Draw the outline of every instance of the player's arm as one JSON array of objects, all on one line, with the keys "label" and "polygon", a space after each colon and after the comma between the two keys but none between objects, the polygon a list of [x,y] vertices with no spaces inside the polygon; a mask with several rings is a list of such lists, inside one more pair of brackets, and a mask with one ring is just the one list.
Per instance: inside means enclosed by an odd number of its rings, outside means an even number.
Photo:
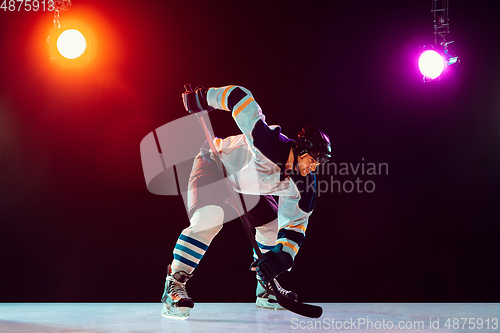
[{"label": "player's arm", "polygon": [[224,86],[226,87],[214,88],[210,88],[207,93],[207,101],[210,106],[219,109],[231,112],[233,118],[244,135],[246,136],[250,143],[253,143],[253,137],[252,132],[257,121],[261,120],[265,122],[265,117],[262,113],[260,108],[249,89],[239,86]]},{"label": "player's arm", "polygon": [[210,111],[215,109],[219,109],[231,112],[236,123],[249,142],[253,145],[253,137],[252,132],[257,121],[261,120],[265,123],[265,118],[261,111],[252,94],[248,89],[240,86],[231,85],[218,88],[209,88],[208,90],[202,87],[198,87],[195,91],[183,93],[183,99],[185,107],[189,112]]},{"label": "player's arm", "polygon": [[297,223],[289,224],[279,229],[277,239],[277,244],[283,244],[283,251],[287,253],[294,259],[301,247],[304,241],[306,236],[307,220],[302,222],[297,221]]}]

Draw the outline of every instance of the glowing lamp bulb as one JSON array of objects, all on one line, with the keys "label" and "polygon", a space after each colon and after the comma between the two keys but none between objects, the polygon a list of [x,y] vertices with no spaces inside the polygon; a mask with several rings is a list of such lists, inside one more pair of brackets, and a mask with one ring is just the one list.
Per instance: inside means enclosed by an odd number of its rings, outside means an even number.
[{"label": "glowing lamp bulb", "polygon": [[62,32],[59,36],[57,40],[57,48],[60,54],[64,57],[68,59],[75,59],[81,56],[85,52],[86,46],[86,40],[82,33],[77,30],[71,29]]},{"label": "glowing lamp bulb", "polygon": [[419,68],[422,74],[426,77],[433,79],[437,78],[441,74],[444,69],[445,64],[443,58],[435,51],[431,50],[427,50],[422,53],[419,59]]}]

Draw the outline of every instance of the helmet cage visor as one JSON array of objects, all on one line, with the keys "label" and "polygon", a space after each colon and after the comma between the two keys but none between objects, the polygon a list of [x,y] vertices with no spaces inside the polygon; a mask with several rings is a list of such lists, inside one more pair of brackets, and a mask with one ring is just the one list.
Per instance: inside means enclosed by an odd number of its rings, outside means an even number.
[{"label": "helmet cage visor", "polygon": [[324,163],[328,162],[331,156],[331,151],[329,143],[325,142],[314,142],[317,140],[309,140],[303,136],[299,136],[297,140],[297,148],[298,156],[301,156],[305,154],[308,154],[319,163]]}]

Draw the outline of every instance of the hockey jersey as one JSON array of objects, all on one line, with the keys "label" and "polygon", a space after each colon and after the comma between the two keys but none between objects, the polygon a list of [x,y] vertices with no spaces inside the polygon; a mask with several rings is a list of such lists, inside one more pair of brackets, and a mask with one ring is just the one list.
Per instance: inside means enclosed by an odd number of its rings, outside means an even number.
[{"label": "hockey jersey", "polygon": [[279,126],[269,126],[265,121],[265,117],[249,90],[239,86],[227,86],[219,88],[210,88],[207,93],[207,100],[209,105],[215,108],[230,111],[237,125],[243,134],[229,137],[225,139],[214,139],[214,143],[221,156],[234,190],[238,192],[247,194],[279,196],[278,220],[279,228],[277,243],[283,244],[283,249],[294,258],[304,241],[309,218],[314,208],[316,197],[316,180],[313,172],[304,177],[297,172],[285,176],[285,166],[293,141],[282,134]]}]

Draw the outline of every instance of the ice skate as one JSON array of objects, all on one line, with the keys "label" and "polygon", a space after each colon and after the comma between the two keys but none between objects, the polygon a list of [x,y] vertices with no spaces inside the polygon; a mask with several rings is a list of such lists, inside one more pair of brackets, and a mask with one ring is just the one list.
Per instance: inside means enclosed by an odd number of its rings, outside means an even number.
[{"label": "ice skate", "polygon": [[168,274],[166,280],[164,292],[161,301],[163,303],[162,310],[162,317],[181,319],[187,319],[190,313],[190,308],[194,308],[194,302],[187,294],[185,287],[186,283],[192,276],[192,274],[188,274],[184,271],[180,271],[173,274],[172,273],[170,264],[168,267]]},{"label": "ice skate", "polygon": [[[256,303],[256,306],[260,308],[279,310],[285,310],[277,301],[274,292],[269,284],[265,284],[257,275]],[[297,301],[298,299],[298,295],[291,291],[286,290],[280,286],[276,279],[274,281],[278,289],[282,295],[292,300]]]}]

